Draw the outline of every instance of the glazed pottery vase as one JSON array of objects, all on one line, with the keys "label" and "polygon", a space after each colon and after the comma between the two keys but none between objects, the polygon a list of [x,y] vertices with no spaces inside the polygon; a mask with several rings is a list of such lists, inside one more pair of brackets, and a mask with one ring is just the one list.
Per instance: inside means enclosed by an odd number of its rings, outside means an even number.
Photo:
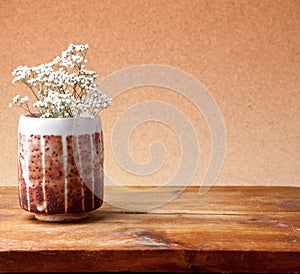
[{"label": "glazed pottery vase", "polygon": [[19,201],[21,208],[29,212],[34,213],[36,219],[44,221],[75,221],[87,217],[89,212],[101,207],[103,200],[103,142],[101,124],[101,120],[99,116],[92,118],[38,118],[28,115],[22,115],[19,120],[18,131],[18,177]]}]

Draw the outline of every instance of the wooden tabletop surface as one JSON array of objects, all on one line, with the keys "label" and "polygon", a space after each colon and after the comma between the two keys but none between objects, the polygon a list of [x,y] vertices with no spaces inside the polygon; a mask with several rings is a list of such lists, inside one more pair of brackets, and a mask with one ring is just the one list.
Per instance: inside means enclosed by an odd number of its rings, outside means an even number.
[{"label": "wooden tabletop surface", "polygon": [[[0,192],[0,272],[55,272],[59,271],[72,272],[129,271],[148,272],[157,271],[192,272],[300,272],[300,188],[286,187],[213,187],[205,196],[199,196],[197,187],[187,187],[183,193],[178,193],[174,200],[160,206],[141,211],[113,206],[107,202],[99,209],[90,213],[89,217],[83,221],[71,223],[49,223],[36,220],[32,214],[20,209],[17,196],[17,187],[1,187]],[[135,204],[135,195],[122,194],[116,187],[105,187],[104,192],[120,199],[124,204]],[[145,203],[151,199],[159,199],[166,192],[177,192],[176,188],[165,187],[158,189],[153,198],[145,191]]]}]

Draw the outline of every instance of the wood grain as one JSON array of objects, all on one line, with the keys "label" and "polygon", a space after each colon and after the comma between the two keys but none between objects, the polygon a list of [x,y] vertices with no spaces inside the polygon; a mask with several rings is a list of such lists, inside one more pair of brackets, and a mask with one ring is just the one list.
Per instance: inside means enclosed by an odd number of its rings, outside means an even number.
[{"label": "wood grain", "polygon": [[[171,202],[159,207],[143,211],[133,211],[115,207],[105,202],[101,208],[91,213],[86,220],[76,223],[48,223],[35,220],[33,215],[22,210],[18,205],[17,188],[4,187],[0,189],[0,272],[8,272],[95,271],[131,271],[138,272],[145,271],[202,272],[300,272],[300,188],[276,187],[214,187],[204,196],[198,196],[198,187],[189,187]],[[121,191],[113,187],[106,187],[105,192],[118,196],[131,204],[135,198],[123,195]],[[176,191],[176,188],[159,188],[157,195],[164,195],[164,191]]]}]

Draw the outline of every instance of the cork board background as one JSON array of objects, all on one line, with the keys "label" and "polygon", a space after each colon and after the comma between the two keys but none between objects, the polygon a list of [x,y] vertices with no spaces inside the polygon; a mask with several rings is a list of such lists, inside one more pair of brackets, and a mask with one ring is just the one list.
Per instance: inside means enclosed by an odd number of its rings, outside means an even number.
[{"label": "cork board background", "polygon": [[[0,152],[0,186],[17,185],[17,128],[19,115],[25,112],[18,109],[8,109],[8,103],[15,94],[27,95],[29,91],[20,84],[12,84],[11,71],[19,65],[33,66],[50,61],[70,44],[88,43],[90,47],[87,68],[98,72],[101,79],[121,69],[140,64],[162,64],[178,68],[192,75],[207,87],[220,109],[226,126],[227,144],[225,163],[215,185],[280,185],[299,186],[300,154],[300,31],[300,0],[279,1],[275,0],[198,0],[175,0],[153,1],[121,0],[116,1],[98,0],[0,0],[0,105]],[[130,90],[113,100],[113,106],[101,114],[104,129],[105,153],[105,170],[116,183],[127,185],[162,185],[175,173],[180,161],[180,147],[177,134],[160,122],[147,122],[138,126],[133,132],[128,144],[133,158],[142,164],[152,159],[147,147],[156,140],[163,142],[167,151],[166,159],[163,167],[150,176],[139,176],[123,171],[114,159],[110,141],[112,128],[117,118],[132,105],[146,100],[163,100],[183,111],[193,125],[198,137],[201,151],[200,161],[191,184],[198,185],[205,173],[210,155],[210,137],[206,123],[192,103],[170,90],[156,87],[141,87]]]}]

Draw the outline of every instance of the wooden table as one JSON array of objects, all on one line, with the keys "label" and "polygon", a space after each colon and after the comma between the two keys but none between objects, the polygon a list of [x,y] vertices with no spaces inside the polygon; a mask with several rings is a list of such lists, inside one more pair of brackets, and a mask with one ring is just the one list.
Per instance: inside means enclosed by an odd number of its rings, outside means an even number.
[{"label": "wooden table", "polygon": [[[91,213],[88,219],[75,223],[49,223],[37,221],[32,215],[20,209],[18,204],[16,187],[1,187],[0,192],[0,272],[49,272],[64,271],[68,272],[133,271],[145,272],[152,271],[196,272],[300,272],[300,188],[284,187],[213,187],[205,196],[198,196],[198,187],[188,187],[171,202],[160,207],[143,211],[127,210],[115,207],[106,203],[99,209]],[[114,187],[106,187],[104,192],[119,195]],[[164,191],[172,191],[172,188],[160,188],[155,197],[163,195]],[[129,203],[134,200],[134,195],[125,197],[120,194],[120,199],[128,199]],[[145,202],[151,197],[145,196]]]}]

